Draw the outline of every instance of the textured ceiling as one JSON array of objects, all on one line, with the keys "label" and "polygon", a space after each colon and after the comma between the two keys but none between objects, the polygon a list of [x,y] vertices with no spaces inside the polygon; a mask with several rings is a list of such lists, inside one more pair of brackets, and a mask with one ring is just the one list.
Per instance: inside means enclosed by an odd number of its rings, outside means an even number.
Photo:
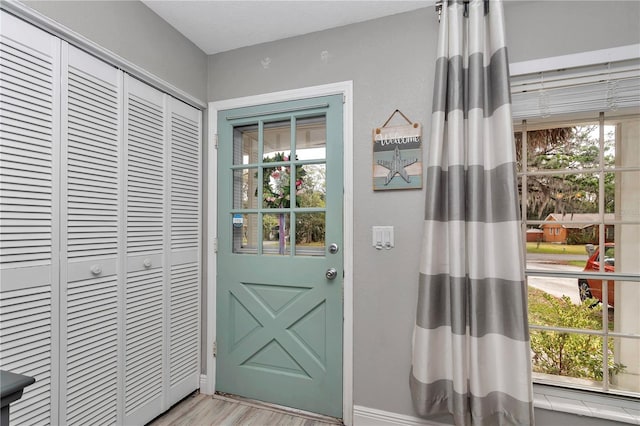
[{"label": "textured ceiling", "polygon": [[417,0],[411,1],[395,0],[388,1],[346,0],[302,1],[301,0],[277,1],[266,0],[256,1],[235,0],[227,1],[207,0],[203,1],[177,0],[141,0],[151,9],[206,53],[213,54],[238,48],[281,39],[409,11],[433,5],[436,0]]}]

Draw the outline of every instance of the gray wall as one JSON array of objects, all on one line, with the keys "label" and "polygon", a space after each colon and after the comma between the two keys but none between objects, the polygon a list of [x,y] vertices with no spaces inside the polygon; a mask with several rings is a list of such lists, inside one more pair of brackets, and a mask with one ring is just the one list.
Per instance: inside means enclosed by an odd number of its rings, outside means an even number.
[{"label": "gray wall", "polygon": [[611,0],[607,1],[508,1],[505,8],[505,21],[510,59],[512,63],[526,60],[543,58],[634,44],[640,41],[640,2]]},{"label": "gray wall", "polygon": [[[434,63],[438,22],[431,6],[418,11],[214,55],[209,58],[208,100],[213,101],[348,80],[354,82],[354,214],[357,219],[354,225],[354,404],[414,416],[408,385],[411,339],[415,308],[424,191],[373,192],[371,181],[371,129],[381,125],[397,107],[410,118],[423,124],[425,138],[429,134]],[[513,62],[640,43],[640,2],[548,2],[507,2],[505,9],[510,57]],[[372,225],[394,225],[396,249],[379,251],[370,246]],[[539,424],[557,424],[573,418],[578,424],[583,418],[539,411]],[[326,63],[321,60],[323,50],[330,54]],[[264,68],[260,62],[270,57],[269,68]],[[609,424],[599,419],[597,424]]]},{"label": "gray wall", "polygon": [[24,4],[127,60],[200,100],[205,100],[207,80],[207,55],[142,3],[138,1],[23,1]]}]

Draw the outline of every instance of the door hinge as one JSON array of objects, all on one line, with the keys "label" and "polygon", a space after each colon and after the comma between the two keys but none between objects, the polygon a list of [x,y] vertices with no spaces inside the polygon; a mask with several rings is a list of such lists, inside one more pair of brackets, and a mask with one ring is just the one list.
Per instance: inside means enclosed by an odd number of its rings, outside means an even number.
[{"label": "door hinge", "polygon": [[218,134],[216,134],[218,133],[214,134],[214,148],[217,149],[218,149],[219,144],[218,139]]},{"label": "door hinge", "polygon": [[217,253],[218,251],[218,238],[216,237],[214,238],[213,239],[213,249],[214,253]]},{"label": "door hinge", "polygon": [[217,357],[217,341],[214,341],[213,344],[212,353],[214,358]]}]

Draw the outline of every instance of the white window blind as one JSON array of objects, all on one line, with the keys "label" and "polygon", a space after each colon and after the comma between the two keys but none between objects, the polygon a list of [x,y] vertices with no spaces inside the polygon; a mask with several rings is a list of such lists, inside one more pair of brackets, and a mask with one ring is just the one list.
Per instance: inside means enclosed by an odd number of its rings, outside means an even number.
[{"label": "white window blind", "polygon": [[605,111],[611,112],[640,107],[640,59],[615,62],[514,76],[511,81],[513,119],[518,120],[538,117],[545,118],[561,114]]}]

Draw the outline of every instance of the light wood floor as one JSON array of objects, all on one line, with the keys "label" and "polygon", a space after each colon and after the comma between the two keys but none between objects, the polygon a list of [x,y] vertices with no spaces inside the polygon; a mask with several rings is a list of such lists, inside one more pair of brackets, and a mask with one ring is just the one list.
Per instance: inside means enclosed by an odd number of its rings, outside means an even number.
[{"label": "light wood floor", "polygon": [[147,425],[148,426],[232,426],[241,425],[270,426],[316,426],[335,425],[340,423],[329,418],[318,417],[301,413],[293,413],[249,401],[233,399],[218,395],[213,396],[200,394],[195,394],[188,397],[170,410]]}]

